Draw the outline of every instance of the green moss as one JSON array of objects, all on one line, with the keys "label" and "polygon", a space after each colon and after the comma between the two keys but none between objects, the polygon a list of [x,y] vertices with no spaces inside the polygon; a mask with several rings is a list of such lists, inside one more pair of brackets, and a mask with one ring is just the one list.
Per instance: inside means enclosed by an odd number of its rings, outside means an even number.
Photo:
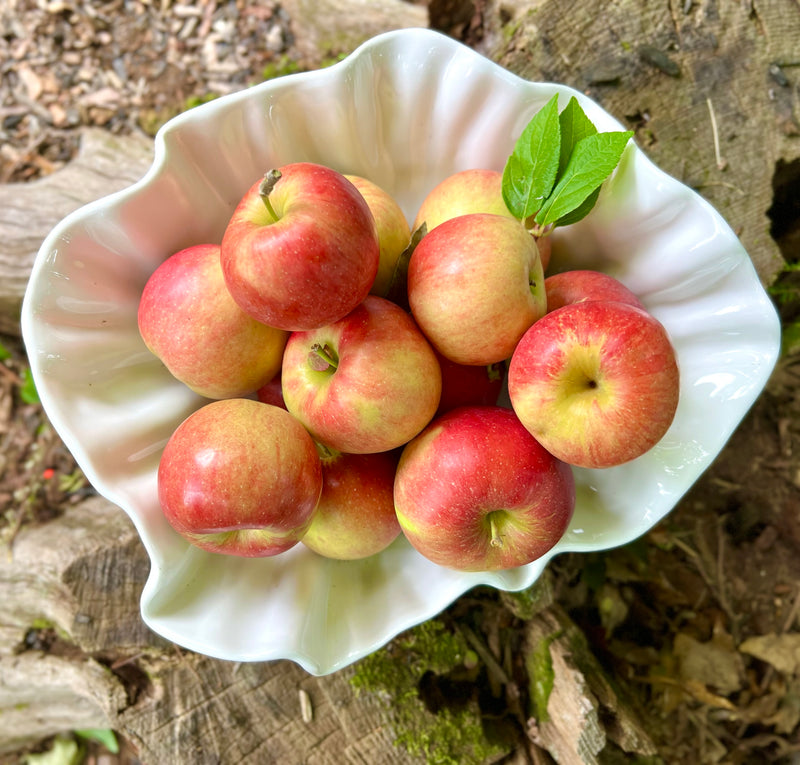
[{"label": "green moss", "polygon": [[517,592],[501,592],[500,597],[502,602],[512,613],[516,617],[524,621],[528,621],[539,612],[551,605],[554,599],[553,586],[553,576],[547,568],[536,582],[528,588]]},{"label": "green moss", "polygon": [[171,106],[157,109],[147,109],[143,110],[138,114],[137,119],[138,125],[147,135],[154,136],[157,132],[168,120],[177,115],[179,110]]},{"label": "green moss", "polygon": [[554,673],[550,645],[561,633],[557,631],[543,638],[526,656],[526,668],[529,680],[529,694],[531,706],[531,714],[539,722],[547,721],[549,717],[547,709],[548,701],[554,685]]},{"label": "green moss", "polygon": [[38,631],[49,629],[56,629],[55,623],[51,620],[47,619],[43,617],[39,617],[34,619],[30,626],[31,629]]},{"label": "green moss", "polygon": [[343,60],[349,54],[341,53],[335,55],[330,55],[322,59],[320,63],[320,68],[326,68]]},{"label": "green moss", "polygon": [[300,65],[295,61],[291,59],[286,55],[282,55],[277,61],[269,62],[262,71],[262,77],[265,81],[301,71]]},{"label": "green moss", "polygon": [[207,93],[202,95],[192,95],[187,98],[184,104],[184,112],[195,107],[209,102],[215,100],[218,96],[214,93]]},{"label": "green moss", "polygon": [[475,665],[475,655],[460,632],[452,633],[438,620],[431,620],[397,637],[386,647],[365,658],[356,667],[351,682],[356,690],[377,694],[385,700],[397,735],[395,745],[431,765],[476,765],[504,752],[504,747],[488,740],[484,731],[479,710],[472,703],[458,709],[445,707],[433,713],[426,706],[419,692],[422,677],[431,672],[441,676]]}]

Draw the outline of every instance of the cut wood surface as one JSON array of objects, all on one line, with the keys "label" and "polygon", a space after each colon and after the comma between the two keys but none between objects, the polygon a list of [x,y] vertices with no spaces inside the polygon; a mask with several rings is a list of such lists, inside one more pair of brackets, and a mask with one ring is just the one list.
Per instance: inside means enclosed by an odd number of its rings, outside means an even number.
[{"label": "cut wood surface", "polygon": [[[223,763],[306,762],[327,763],[356,762],[384,764],[408,762],[407,755],[393,747],[386,706],[377,696],[357,695],[349,683],[350,669],[322,678],[312,677],[291,661],[240,664],[212,659],[179,649],[148,630],[139,615],[139,598],[150,564],[131,522],[121,510],[100,497],[92,497],[45,525],[21,528],[8,556],[0,557],[0,598],[3,605],[0,629],[0,753],[76,728],[114,728],[134,742],[144,763]],[[311,715],[301,713],[301,692],[307,694]]]},{"label": "cut wood surface", "polygon": [[139,135],[116,136],[98,128],[83,131],[78,155],[62,170],[31,182],[0,185],[0,333],[19,334],[19,314],[23,295],[35,257],[46,236],[59,221],[80,207],[133,184],[144,175],[153,158],[153,142]]}]

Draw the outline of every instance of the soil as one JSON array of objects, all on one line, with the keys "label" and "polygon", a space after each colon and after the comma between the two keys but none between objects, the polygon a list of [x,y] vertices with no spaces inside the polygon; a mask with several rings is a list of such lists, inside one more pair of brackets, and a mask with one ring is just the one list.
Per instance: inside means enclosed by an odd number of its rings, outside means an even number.
[{"label": "soil", "polygon": [[[723,763],[800,763],[800,354],[782,357],[764,392],[718,458],[664,522],[629,546],[593,555],[565,555],[553,561],[554,594],[588,638],[592,651],[635,701],[664,762]],[[98,125],[115,132],[138,130],[150,133],[178,111],[272,75],[306,66],[293,50],[289,24],[278,3],[141,1],[13,0],[0,8],[0,125],[0,183],[24,183],[60,168],[73,156],[81,126]],[[45,523],[93,490],[47,421],[27,382],[27,361],[18,338],[0,337],[0,539],[9,545],[23,523]],[[479,36],[480,14],[460,22],[463,36]],[[488,623],[477,627],[490,635],[497,609],[484,608]],[[109,754],[94,746],[89,759],[112,763]],[[127,751],[115,759],[132,763],[136,755]]]}]

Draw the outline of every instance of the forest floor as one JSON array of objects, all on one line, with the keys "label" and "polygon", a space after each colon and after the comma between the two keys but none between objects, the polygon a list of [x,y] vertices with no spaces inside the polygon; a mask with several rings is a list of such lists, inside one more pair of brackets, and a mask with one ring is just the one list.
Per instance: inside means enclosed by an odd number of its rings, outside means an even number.
[{"label": "forest floor", "polygon": [[[564,555],[551,566],[555,598],[586,634],[593,653],[634,700],[664,762],[721,763],[800,762],[800,354],[782,358],[766,389],[716,461],[665,520],[630,546],[592,555]],[[0,8],[0,125],[0,183],[24,183],[59,169],[75,154],[79,129],[90,124],[121,133],[136,130],[150,134],[169,117],[202,101],[308,65],[293,50],[289,22],[277,3],[168,2],[148,3],[125,0],[84,3],[73,0],[13,0]],[[45,417],[29,382],[24,349],[17,338],[0,337],[0,543],[9,545],[22,524],[45,523],[92,490]],[[110,755],[94,745],[89,761],[111,763]],[[485,607],[487,635],[495,629],[496,610]],[[467,22],[462,36],[476,33]]]}]

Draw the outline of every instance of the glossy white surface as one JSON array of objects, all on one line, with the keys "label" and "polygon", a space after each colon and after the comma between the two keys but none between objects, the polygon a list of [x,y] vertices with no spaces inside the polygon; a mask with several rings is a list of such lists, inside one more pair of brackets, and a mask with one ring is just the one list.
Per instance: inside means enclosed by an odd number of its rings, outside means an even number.
[{"label": "glossy white surface", "polygon": [[48,416],[95,488],[131,516],[152,561],[152,570],[141,597],[142,617],[154,631],[189,649],[229,660],[293,659],[314,675],[332,672],[375,650],[401,631],[432,616],[477,584],[517,590],[534,583],[552,555],[565,551],[591,551],[623,544],[641,535],[666,515],[716,456],[766,383],[779,351],[779,322],[745,251],[723,218],[695,193],[660,171],[632,143],[591,216],[554,238],[554,268],[599,267],[622,279],[666,326],[676,346],[682,377],[681,402],[673,425],[658,447],[630,464],[604,471],[576,470],[579,501],[569,532],[546,558],[519,569],[497,574],[461,574],[429,564],[401,538],[382,554],[363,562],[337,562],[316,556],[301,545],[274,559],[239,559],[205,553],[189,546],[165,522],[156,498],[156,469],[161,449],[178,422],[204,402],[172,378],[142,344],[135,321],[138,299],[147,277],[168,254],[194,243],[220,240],[225,223],[243,192],[270,167],[306,159],[372,179],[397,197],[410,221],[426,193],[447,174],[470,167],[502,168],[517,136],[535,111],[558,91],[563,105],[574,94],[601,131],[624,128],[585,96],[560,85],[531,83],[518,78],[451,39],[429,30],[405,30],[378,36],[335,67],[274,80],[194,109],[169,122],[156,137],[154,165],[140,183],[71,214],[46,238],[37,257],[23,307],[22,328],[36,384]]}]

